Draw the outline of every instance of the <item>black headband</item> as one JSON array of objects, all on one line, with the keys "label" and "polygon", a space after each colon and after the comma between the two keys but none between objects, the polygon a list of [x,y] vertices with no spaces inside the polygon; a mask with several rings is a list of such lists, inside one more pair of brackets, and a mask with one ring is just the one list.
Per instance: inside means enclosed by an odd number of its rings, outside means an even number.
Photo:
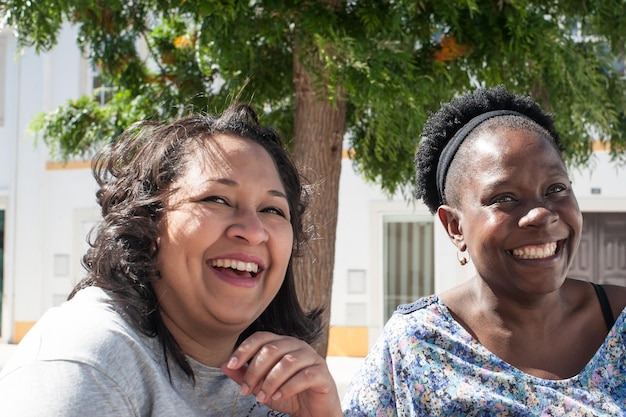
[{"label": "black headband", "polygon": [[449,142],[445,146],[440,156],[437,167],[436,178],[438,196],[439,200],[439,204],[443,204],[444,198],[444,190],[447,173],[450,165],[460,146],[469,134],[479,125],[485,121],[494,117],[508,115],[520,116],[528,119],[529,117],[516,111],[510,110],[496,110],[484,113],[477,116],[472,119],[459,130],[455,134]]}]

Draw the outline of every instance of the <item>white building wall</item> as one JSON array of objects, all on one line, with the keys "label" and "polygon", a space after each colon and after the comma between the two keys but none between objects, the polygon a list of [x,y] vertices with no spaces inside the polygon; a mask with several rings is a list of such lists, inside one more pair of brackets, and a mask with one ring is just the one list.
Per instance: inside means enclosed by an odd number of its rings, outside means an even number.
[{"label": "white building wall", "polygon": [[46,193],[49,213],[54,213],[54,220],[46,215],[43,230],[43,238],[45,242],[45,252],[43,281],[42,286],[45,297],[42,303],[44,309],[59,304],[65,300],[73,287],[83,275],[84,271],[81,265],[81,258],[87,249],[86,238],[90,228],[100,217],[95,198],[96,184],[91,175],[90,169],[86,167],[82,169],[50,170],[46,171]]},{"label": "white building wall", "polygon": [[626,212],[626,187],[624,184],[626,181],[626,167],[611,162],[609,153],[605,151],[597,151],[589,168],[584,170],[578,169],[571,169],[571,176],[573,185],[580,207],[583,212]]},{"label": "white building wall", "polygon": [[[45,310],[66,298],[72,283],[70,275],[76,272],[73,267],[64,277],[55,277],[55,266],[66,261],[69,266],[78,265],[79,257],[75,252],[74,213],[83,209],[94,211],[95,203],[94,193],[95,183],[88,169],[58,171],[47,169],[48,155],[46,147],[29,133],[29,125],[37,113],[54,109],[71,98],[78,97],[81,86],[81,57],[76,45],[74,30],[66,26],[59,37],[59,46],[49,53],[37,55],[32,48],[26,48],[22,54],[17,55],[15,38],[6,35],[5,102],[5,124],[0,129],[0,209],[5,209],[5,249],[3,307],[3,316],[0,339],[10,341],[14,336],[16,323],[31,323],[37,320]],[[56,255],[68,255],[66,259]]]}]

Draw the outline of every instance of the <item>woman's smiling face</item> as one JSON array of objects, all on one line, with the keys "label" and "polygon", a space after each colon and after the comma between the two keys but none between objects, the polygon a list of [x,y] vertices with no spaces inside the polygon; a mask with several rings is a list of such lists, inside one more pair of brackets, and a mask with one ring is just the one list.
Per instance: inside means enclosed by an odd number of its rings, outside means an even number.
[{"label": "woman's smiling face", "polygon": [[513,294],[525,293],[529,295],[549,292],[558,288],[565,278],[581,239],[582,217],[563,160],[548,138],[536,132],[525,130],[500,128],[482,133],[467,145],[472,156],[472,172],[468,172],[458,189],[459,202],[458,213],[458,223],[464,242],[480,276],[495,289]]},{"label": "woman's smiling face", "polygon": [[211,336],[211,332],[237,335],[251,324],[265,309],[277,293],[284,279],[293,247],[293,235],[287,198],[274,162],[262,146],[250,140],[228,135],[219,135],[212,138],[211,151],[207,148],[199,149],[188,157],[183,175],[171,186],[176,190],[166,202],[164,215],[160,225],[158,261],[161,279],[153,284],[166,325],[174,335],[182,333],[194,339]]}]

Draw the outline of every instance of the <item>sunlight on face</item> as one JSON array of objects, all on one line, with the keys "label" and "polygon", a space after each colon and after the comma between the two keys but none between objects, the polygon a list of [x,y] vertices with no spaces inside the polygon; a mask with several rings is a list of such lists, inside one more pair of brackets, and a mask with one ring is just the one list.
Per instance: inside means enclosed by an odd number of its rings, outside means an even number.
[{"label": "sunlight on face", "polygon": [[471,152],[467,154],[472,160],[471,170],[459,187],[461,220],[460,225],[469,252],[477,270],[484,280],[491,282],[493,288],[498,287],[504,292],[518,290],[528,293],[547,293],[559,287],[565,278],[580,242],[582,226],[582,216],[575,197],[565,164],[550,139],[533,131],[521,129],[502,129],[483,133],[471,145]]},{"label": "sunlight on face", "polygon": [[215,146],[197,151],[187,163],[185,174],[173,185],[177,190],[166,203],[166,212],[160,225],[159,260],[161,279],[154,284],[168,328],[176,335],[176,328],[191,338],[210,338],[212,330],[236,336],[259,316],[274,297],[282,284],[292,251],[293,235],[287,198],[274,162],[264,148],[250,140],[232,136],[221,135],[211,139]]}]

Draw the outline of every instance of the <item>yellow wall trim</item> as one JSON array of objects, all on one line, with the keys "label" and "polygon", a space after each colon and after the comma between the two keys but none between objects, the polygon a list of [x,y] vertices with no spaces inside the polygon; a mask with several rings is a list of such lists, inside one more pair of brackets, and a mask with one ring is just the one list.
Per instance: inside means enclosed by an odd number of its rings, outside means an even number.
[{"label": "yellow wall trim", "polygon": [[334,326],[329,329],[329,339],[327,355],[332,356],[366,357],[368,350],[368,327],[362,327],[340,326]]},{"label": "yellow wall trim", "polygon": [[596,140],[592,142],[592,147],[593,151],[610,151],[611,147],[611,145],[610,141],[601,142]]},{"label": "yellow wall trim", "polygon": [[57,170],[80,169],[91,169],[91,161],[86,161],[69,161],[65,162],[49,161],[46,164],[46,170]]},{"label": "yellow wall trim", "polygon": [[[329,330],[328,356],[366,357],[368,350],[368,327],[362,327],[338,326],[332,326]],[[14,323],[14,333],[12,342],[18,344],[30,329],[35,325],[36,321],[18,321]]]},{"label": "yellow wall trim", "polygon": [[16,321],[14,324],[14,328],[13,343],[18,344],[30,329],[35,325],[36,321]]}]

